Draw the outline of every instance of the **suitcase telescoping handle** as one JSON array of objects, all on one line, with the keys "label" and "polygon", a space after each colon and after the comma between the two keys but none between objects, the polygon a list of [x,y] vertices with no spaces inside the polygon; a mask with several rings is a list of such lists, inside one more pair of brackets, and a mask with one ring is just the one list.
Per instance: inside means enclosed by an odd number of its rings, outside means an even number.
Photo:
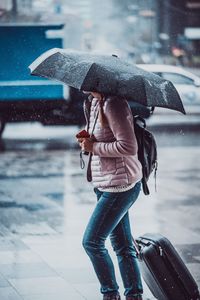
[{"label": "suitcase telescoping handle", "polygon": [[[132,237],[133,243],[135,247],[136,252],[139,259],[142,259],[142,256],[141,251],[142,253],[141,249],[142,250],[140,246],[139,246],[137,242],[133,237],[132,235]],[[143,245],[148,246],[151,244],[156,246],[154,242],[149,240],[144,240],[139,238],[140,241]],[[160,246],[158,246],[159,255],[162,256],[163,256],[163,248]]]},{"label": "suitcase telescoping handle", "polygon": [[140,250],[139,246],[136,241],[133,237],[132,235],[133,245],[134,243],[135,248],[138,258],[140,258]]}]

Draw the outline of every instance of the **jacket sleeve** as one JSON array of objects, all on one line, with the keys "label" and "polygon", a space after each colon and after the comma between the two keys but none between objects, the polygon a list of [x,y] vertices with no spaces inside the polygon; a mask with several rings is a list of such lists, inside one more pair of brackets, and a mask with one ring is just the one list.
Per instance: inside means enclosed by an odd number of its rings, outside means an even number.
[{"label": "jacket sleeve", "polygon": [[137,143],[134,131],[133,119],[131,111],[127,101],[122,99],[116,98],[111,98],[105,101],[105,108],[104,112],[107,118],[108,124],[110,128],[113,133],[115,140],[114,142],[95,142],[93,146],[93,154],[98,155],[102,157],[117,157],[128,156],[137,154],[138,146],[137,148]]}]

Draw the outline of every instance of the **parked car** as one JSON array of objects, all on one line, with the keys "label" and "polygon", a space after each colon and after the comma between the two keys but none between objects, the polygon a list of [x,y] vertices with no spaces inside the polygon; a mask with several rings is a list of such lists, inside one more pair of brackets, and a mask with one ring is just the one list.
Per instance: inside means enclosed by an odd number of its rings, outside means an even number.
[{"label": "parked car", "polygon": [[[154,73],[172,82],[176,88],[182,100],[187,114],[190,115],[196,115],[200,114],[200,78],[192,73],[180,67],[168,65],[144,64],[140,64],[137,66],[143,69]],[[172,113],[174,111],[160,108],[156,108],[154,112],[161,113]]]}]

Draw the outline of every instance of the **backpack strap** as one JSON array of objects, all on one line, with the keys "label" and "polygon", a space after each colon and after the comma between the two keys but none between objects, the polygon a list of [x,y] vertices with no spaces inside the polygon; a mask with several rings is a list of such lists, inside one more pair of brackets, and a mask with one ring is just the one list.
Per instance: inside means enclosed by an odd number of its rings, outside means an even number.
[{"label": "backpack strap", "polygon": [[[92,155],[93,155],[91,152],[89,153],[81,150],[80,153],[80,164],[82,169],[84,169],[85,165],[84,159],[83,158],[83,154],[89,155],[87,169],[87,178],[88,182],[90,182],[92,181],[91,166]],[[91,101],[93,97],[91,99],[90,95],[89,98],[84,101],[84,106],[83,104],[85,118],[86,120],[87,131],[89,131],[90,110],[91,108]],[[92,137],[97,121],[99,113],[99,109],[96,114],[92,129],[90,135],[90,137]]]},{"label": "backpack strap", "polygon": [[[83,110],[86,122],[86,130],[88,133],[89,127],[89,120],[90,116],[91,100],[92,100],[90,96],[88,98],[84,100],[83,106]],[[87,155],[90,153],[81,150],[80,153],[80,165],[81,169],[84,169],[85,167],[85,162],[83,158],[83,154]]]},{"label": "backpack strap", "polygon": [[155,185],[155,192],[157,192],[157,183],[156,179],[158,164],[158,163],[156,160],[154,173]]},{"label": "backpack strap", "polygon": [[[149,195],[150,193],[147,183],[145,176],[144,171],[145,166],[143,161],[141,161],[142,167],[142,171],[143,175],[142,180],[142,184],[143,190],[145,195]],[[141,146],[142,156],[143,158],[145,154],[144,151],[144,132],[146,125],[145,121],[143,120],[144,122],[143,123],[145,124],[141,131]]]},{"label": "backpack strap", "polygon": [[[89,154],[89,158],[87,168],[87,181],[90,182],[92,181],[91,164],[92,158],[93,153],[91,151]],[[97,121],[99,114],[99,109],[96,114],[92,129],[90,136],[91,137],[92,137]]]}]

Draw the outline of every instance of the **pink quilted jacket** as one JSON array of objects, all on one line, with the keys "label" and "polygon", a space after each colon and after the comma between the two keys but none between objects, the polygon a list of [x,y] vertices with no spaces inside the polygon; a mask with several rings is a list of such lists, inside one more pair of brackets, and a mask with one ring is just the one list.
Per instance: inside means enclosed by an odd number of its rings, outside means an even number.
[{"label": "pink quilted jacket", "polygon": [[[127,101],[116,97],[110,97],[105,100],[103,107],[103,110],[108,122],[108,124],[102,128],[99,117],[98,117],[93,134],[95,138],[96,142],[94,143],[92,160],[91,164],[92,178],[93,185],[96,187],[109,187],[127,185],[139,181],[142,177],[142,168],[137,156],[137,150],[138,150],[136,138],[134,132],[133,120],[131,111]],[[99,101],[95,98],[93,98],[90,113],[89,132],[91,132],[94,122],[96,113],[99,109]]]}]

